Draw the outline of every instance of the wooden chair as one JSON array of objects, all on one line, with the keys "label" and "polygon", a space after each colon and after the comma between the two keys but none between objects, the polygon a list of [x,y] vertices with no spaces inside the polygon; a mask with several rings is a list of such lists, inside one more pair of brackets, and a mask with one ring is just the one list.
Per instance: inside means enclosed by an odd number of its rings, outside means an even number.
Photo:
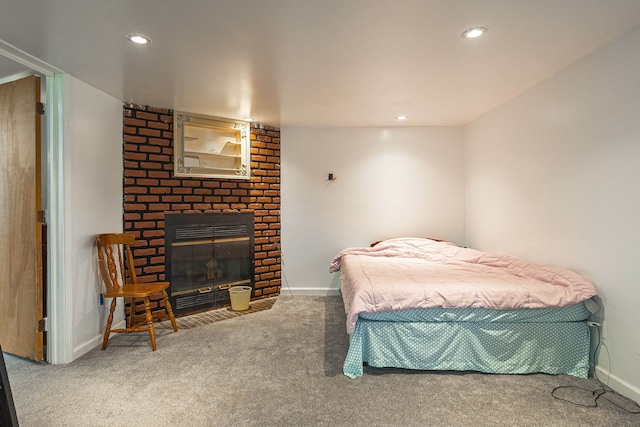
[{"label": "wooden chair", "polygon": [[[124,333],[148,331],[153,351],[156,351],[156,341],[149,297],[155,294],[162,293],[166,311],[171,321],[174,331],[179,331],[176,322],[166,290],[170,286],[169,282],[139,283],[135,271],[131,247],[135,239],[134,234],[122,233],[114,233],[110,234],[99,234],[97,239],[99,267],[106,290],[102,296],[112,299],[111,305],[103,340],[102,349],[106,349],[110,332]],[[122,329],[111,329],[116,302],[118,297],[131,298],[130,314],[127,327]],[[135,322],[135,316],[136,301],[141,299],[144,303],[146,315],[143,321]]]}]

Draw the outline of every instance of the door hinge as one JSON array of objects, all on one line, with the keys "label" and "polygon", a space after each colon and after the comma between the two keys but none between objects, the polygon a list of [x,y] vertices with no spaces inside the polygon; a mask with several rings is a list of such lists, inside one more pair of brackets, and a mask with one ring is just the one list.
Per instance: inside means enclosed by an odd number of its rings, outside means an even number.
[{"label": "door hinge", "polygon": [[48,319],[49,318],[45,317],[41,319],[40,319],[38,323],[38,332],[44,332],[48,331]]},{"label": "door hinge", "polygon": [[37,114],[42,115],[46,114],[45,113],[45,108],[43,103],[41,102],[37,102],[36,105],[36,110]]},{"label": "door hinge", "polygon": [[39,210],[37,213],[37,220],[39,223],[46,224],[46,210]]}]

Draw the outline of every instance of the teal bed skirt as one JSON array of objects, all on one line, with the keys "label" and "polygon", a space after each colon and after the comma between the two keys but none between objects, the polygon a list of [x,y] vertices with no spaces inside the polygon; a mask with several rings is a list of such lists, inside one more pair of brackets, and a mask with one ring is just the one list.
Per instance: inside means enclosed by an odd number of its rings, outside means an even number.
[{"label": "teal bed skirt", "polygon": [[349,350],[343,368],[344,374],[351,378],[363,376],[363,363],[373,367],[389,367],[422,370],[449,370],[507,374],[543,373],[554,374],[567,374],[586,379],[589,373],[590,331],[586,321],[590,313],[581,303],[570,307],[547,309],[500,310],[467,308],[453,309],[420,309],[370,314],[361,314],[350,340]]}]

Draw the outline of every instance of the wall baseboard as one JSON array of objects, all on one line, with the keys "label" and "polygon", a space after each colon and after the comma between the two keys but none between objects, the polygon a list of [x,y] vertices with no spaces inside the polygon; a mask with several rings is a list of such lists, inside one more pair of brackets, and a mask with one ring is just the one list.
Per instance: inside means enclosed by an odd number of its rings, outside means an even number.
[{"label": "wall baseboard", "polygon": [[[101,334],[87,340],[78,346],[73,349],[73,361],[95,348],[102,345],[103,335]],[[112,325],[112,329],[121,328],[126,328],[126,323],[124,319]],[[113,333],[109,336],[114,336],[118,334]]]},{"label": "wall baseboard", "polygon": [[283,286],[280,291],[280,295],[285,296],[291,295],[310,296],[340,296],[340,290],[333,288],[323,288],[293,287],[287,287]]},{"label": "wall baseboard", "polygon": [[619,378],[605,369],[599,366],[596,366],[597,376],[600,381],[618,393],[640,404],[640,389],[637,387]]}]

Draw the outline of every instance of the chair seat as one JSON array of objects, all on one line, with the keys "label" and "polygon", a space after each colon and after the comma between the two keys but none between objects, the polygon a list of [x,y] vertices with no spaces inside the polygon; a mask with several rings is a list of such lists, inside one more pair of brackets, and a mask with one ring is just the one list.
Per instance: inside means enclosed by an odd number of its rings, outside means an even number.
[{"label": "chair seat", "polygon": [[159,293],[171,286],[169,282],[152,282],[150,283],[138,283],[134,285],[125,285],[119,288],[109,292],[109,291],[103,293],[103,296],[108,298],[121,297],[141,297],[150,296],[154,294]]}]

